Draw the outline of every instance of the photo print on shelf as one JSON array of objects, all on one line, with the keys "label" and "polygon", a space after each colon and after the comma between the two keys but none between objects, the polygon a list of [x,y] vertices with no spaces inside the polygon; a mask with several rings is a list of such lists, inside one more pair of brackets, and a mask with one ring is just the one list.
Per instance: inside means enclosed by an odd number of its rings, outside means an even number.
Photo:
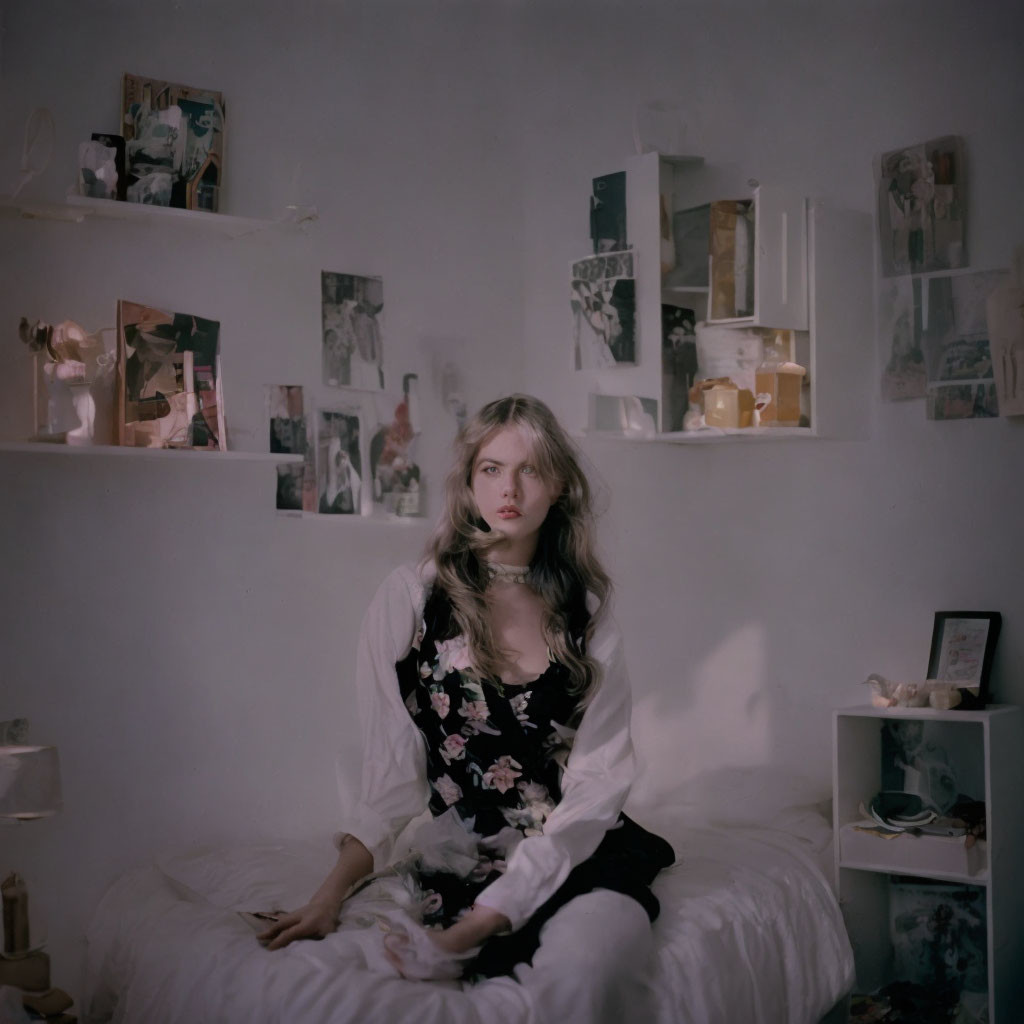
[{"label": "photo print on shelf", "polygon": [[362,482],[361,434],[359,408],[319,409],[317,416],[317,475],[318,511],[323,514],[361,514]]},{"label": "photo print on shelf", "polygon": [[303,386],[275,385],[266,388],[269,429],[269,449],[270,453],[301,455],[302,460],[277,465],[276,509],[280,511],[292,513],[315,512],[317,508],[317,492],[315,466],[315,454],[309,422],[305,412]]},{"label": "photo print on shelf", "polygon": [[122,300],[117,310],[118,358],[117,420],[118,444],[131,447],[178,448],[205,450],[227,449],[219,353],[219,322],[190,314],[169,312]]},{"label": "photo print on shelf", "polygon": [[122,82],[122,128],[124,140],[127,184],[125,196],[131,202],[217,212],[223,168],[224,101],[221,93],[125,73]]}]

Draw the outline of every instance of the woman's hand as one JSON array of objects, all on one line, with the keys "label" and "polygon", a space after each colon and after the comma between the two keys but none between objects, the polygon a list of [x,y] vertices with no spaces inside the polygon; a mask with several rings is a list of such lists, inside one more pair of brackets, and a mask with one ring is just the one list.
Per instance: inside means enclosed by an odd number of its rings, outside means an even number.
[{"label": "woman's hand", "polygon": [[444,950],[458,954],[480,945],[493,934],[506,929],[510,926],[509,919],[499,912],[483,905],[474,905],[472,909],[447,929],[431,933],[435,941]]},{"label": "woman's hand", "polygon": [[340,907],[333,902],[325,901],[312,901],[303,907],[282,917],[266,930],[258,934],[257,939],[269,950],[275,950],[283,947],[296,940],[305,938],[322,939],[335,930],[338,923]]},{"label": "woman's hand", "polygon": [[404,978],[419,980],[451,980],[462,976],[463,962],[473,958],[484,941],[491,935],[508,927],[510,923],[505,916],[489,908],[481,906],[474,908],[449,928],[441,930],[414,928],[411,933],[395,930],[384,938],[385,956]]}]

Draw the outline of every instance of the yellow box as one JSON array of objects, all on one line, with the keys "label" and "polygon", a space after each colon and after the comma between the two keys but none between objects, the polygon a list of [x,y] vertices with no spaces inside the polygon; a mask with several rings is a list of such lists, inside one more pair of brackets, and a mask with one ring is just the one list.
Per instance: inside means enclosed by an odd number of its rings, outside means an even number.
[{"label": "yellow box", "polygon": [[742,428],[751,426],[753,418],[754,396],[749,389],[739,389],[734,383],[717,384],[704,393],[705,424],[710,427],[729,428]]}]

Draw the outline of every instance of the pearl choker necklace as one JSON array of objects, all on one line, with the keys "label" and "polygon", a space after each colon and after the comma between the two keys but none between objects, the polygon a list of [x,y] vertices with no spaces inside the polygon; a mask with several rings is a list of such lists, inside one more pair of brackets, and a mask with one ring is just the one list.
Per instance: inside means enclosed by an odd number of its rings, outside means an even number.
[{"label": "pearl choker necklace", "polygon": [[489,581],[498,580],[513,583],[523,584],[527,583],[530,572],[530,566],[519,566],[490,561],[484,561]]}]

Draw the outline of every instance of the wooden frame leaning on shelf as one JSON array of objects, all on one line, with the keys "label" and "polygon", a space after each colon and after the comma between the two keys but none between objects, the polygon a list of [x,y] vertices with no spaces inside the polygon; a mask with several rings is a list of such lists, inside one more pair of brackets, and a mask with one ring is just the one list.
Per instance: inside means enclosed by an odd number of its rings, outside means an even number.
[{"label": "wooden frame leaning on shelf", "polygon": [[223,450],[227,448],[219,349],[219,322],[189,314],[173,313],[122,300],[118,302],[118,343],[117,412],[118,444],[129,447],[178,448],[197,450]]}]

